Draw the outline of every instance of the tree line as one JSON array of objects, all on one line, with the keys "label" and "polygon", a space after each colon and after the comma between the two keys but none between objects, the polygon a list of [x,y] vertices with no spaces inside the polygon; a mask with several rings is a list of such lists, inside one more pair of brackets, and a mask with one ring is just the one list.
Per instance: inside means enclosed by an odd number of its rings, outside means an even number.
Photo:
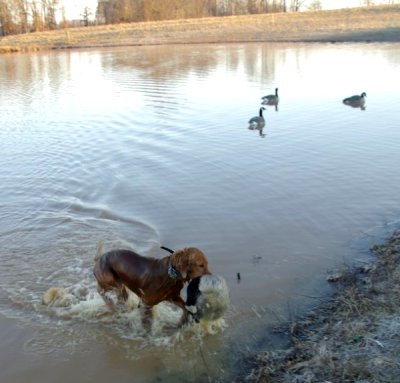
[{"label": "tree line", "polygon": [[[98,0],[96,10],[91,10],[87,7],[83,8],[80,20],[67,20],[65,9],[62,4],[62,0],[0,0],[0,35],[7,35],[49,30],[82,25],[87,26],[91,24],[112,24],[133,22],[193,18],[264,13],[275,12],[297,11],[305,0]],[[94,20],[89,17],[95,16]]]},{"label": "tree line", "polygon": [[[306,0],[98,0],[96,10],[91,10],[87,7],[83,8],[79,20],[67,20],[65,9],[62,3],[70,0],[0,0],[0,36],[56,29],[77,26],[87,26],[91,24],[112,24],[147,21],[210,17],[280,12],[298,12]],[[316,10],[321,9],[321,0],[314,0],[309,8]],[[370,0],[360,0],[360,5],[370,3]],[[399,2],[396,0],[388,0],[388,3]],[[94,20],[90,17],[94,15]]]},{"label": "tree line", "polygon": [[38,1],[20,0],[0,0],[0,35],[16,34],[55,29],[63,24],[57,22],[56,15],[60,10],[59,7],[59,0],[42,0]]},{"label": "tree line", "polygon": [[149,21],[206,17],[251,14],[277,12],[284,12],[288,10],[298,10],[301,5],[306,0],[98,0],[98,4],[96,14],[97,21],[101,23],[110,24],[128,22]]}]

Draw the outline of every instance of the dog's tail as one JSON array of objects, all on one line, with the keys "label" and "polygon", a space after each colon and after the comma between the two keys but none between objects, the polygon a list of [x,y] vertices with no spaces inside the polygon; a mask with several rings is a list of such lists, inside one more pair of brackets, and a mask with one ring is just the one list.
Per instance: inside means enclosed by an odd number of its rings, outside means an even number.
[{"label": "dog's tail", "polygon": [[97,246],[96,253],[96,257],[95,255],[94,261],[95,263],[99,260],[103,253],[104,241],[102,240],[100,240]]}]

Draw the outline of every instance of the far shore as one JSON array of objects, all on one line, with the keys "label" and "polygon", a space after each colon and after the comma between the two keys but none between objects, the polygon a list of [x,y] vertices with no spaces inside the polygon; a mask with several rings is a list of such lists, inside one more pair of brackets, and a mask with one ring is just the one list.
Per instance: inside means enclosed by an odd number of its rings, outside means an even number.
[{"label": "far shore", "polygon": [[400,42],[400,4],[394,5],[373,6],[314,12],[278,13],[251,15],[148,22],[73,28],[6,36],[0,38],[0,53],[28,52],[41,50],[128,46],[207,43],[262,42]]}]

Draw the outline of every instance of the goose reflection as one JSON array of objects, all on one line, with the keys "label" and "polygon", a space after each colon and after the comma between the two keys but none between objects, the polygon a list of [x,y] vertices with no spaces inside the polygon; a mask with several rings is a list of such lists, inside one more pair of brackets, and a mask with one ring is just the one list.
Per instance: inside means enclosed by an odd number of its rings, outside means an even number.
[{"label": "goose reflection", "polygon": [[279,102],[278,88],[275,88],[275,94],[272,94],[264,96],[261,98],[263,102],[277,103]]},{"label": "goose reflection", "polygon": [[263,115],[263,111],[266,109],[263,107],[262,106],[259,110],[259,115],[251,118],[248,122],[249,123],[249,127],[247,127],[251,130],[258,130],[261,137],[264,137],[265,135],[263,132],[263,130],[265,126],[265,119]]},{"label": "goose reflection", "polygon": [[278,88],[275,89],[275,94],[272,94],[264,96],[261,98],[262,102],[261,104],[264,105],[274,106],[275,107],[275,111],[278,111],[279,97],[278,92]]},{"label": "goose reflection", "polygon": [[262,101],[262,105],[274,106],[275,111],[278,111],[278,108],[279,100],[272,101],[266,100],[267,101]]},{"label": "goose reflection", "polygon": [[343,104],[347,105],[354,108],[361,108],[359,109],[364,110],[366,109],[365,104],[365,99],[367,95],[364,91],[361,95],[354,95],[350,97],[343,99]]},{"label": "goose reflection", "polygon": [[262,121],[255,125],[249,125],[248,129],[251,130],[257,130],[259,132],[259,136],[261,137],[265,137],[265,133],[263,133],[263,130],[265,126],[265,121]]}]

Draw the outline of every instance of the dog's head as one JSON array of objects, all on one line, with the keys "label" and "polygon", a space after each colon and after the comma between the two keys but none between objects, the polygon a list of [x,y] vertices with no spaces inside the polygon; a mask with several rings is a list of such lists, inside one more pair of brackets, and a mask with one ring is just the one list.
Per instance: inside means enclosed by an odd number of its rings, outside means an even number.
[{"label": "dog's head", "polygon": [[211,274],[208,268],[208,261],[203,252],[196,248],[191,247],[175,251],[171,256],[171,263],[181,275],[184,280],[187,281],[202,275]]}]

